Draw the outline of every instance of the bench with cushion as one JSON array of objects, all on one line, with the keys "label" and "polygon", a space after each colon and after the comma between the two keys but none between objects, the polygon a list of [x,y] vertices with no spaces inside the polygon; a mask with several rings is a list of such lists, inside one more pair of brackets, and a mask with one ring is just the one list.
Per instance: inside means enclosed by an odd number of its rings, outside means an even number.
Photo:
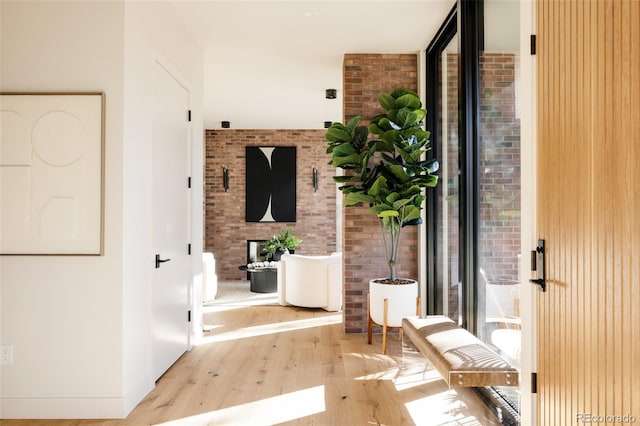
[{"label": "bench with cushion", "polygon": [[519,373],[517,369],[507,362],[476,337],[468,331],[460,327],[447,317],[438,315],[433,316],[404,318],[402,324],[404,339],[409,339],[441,375],[450,387],[515,386],[519,386]]}]

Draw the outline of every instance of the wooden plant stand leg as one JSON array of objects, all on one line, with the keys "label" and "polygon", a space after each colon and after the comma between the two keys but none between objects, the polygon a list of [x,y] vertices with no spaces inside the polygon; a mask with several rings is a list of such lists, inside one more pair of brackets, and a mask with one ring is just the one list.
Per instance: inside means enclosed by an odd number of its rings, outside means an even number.
[{"label": "wooden plant stand leg", "polygon": [[387,326],[388,318],[388,299],[384,299],[383,312],[383,326],[382,347],[382,354],[386,354],[387,340],[387,336],[388,324]]}]

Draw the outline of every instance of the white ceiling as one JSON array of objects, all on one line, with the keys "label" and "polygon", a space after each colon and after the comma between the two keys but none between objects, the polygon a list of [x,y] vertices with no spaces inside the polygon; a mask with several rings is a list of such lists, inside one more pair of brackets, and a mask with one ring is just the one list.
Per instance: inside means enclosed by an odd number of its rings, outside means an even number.
[{"label": "white ceiling", "polygon": [[[361,0],[349,1],[325,0],[320,1],[218,0],[191,1],[179,0],[171,3],[204,50],[204,122],[206,128],[219,128],[221,119],[231,121],[233,128],[322,128],[323,121],[342,120],[342,61],[345,53],[417,53],[426,48],[456,0],[370,1]],[[325,88],[338,88],[338,99],[329,101],[324,98]]]}]

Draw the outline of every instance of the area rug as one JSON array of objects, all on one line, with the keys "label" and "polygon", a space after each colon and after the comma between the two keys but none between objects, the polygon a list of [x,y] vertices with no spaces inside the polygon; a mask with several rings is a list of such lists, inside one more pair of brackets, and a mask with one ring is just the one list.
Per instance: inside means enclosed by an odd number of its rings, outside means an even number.
[{"label": "area rug", "polygon": [[216,296],[214,300],[206,303],[205,306],[228,305],[273,305],[277,304],[277,293],[258,293],[250,291],[250,281],[227,281],[225,282],[218,282],[218,287]]}]

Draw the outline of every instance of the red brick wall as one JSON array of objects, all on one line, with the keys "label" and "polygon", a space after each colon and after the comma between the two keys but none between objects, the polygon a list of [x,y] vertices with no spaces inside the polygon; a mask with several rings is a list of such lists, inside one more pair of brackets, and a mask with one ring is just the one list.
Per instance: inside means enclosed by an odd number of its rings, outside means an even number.
[{"label": "red brick wall", "polygon": [[[446,131],[447,141],[443,140],[443,134],[437,139],[447,144],[441,147],[441,152],[447,151],[447,164],[448,176],[444,175],[441,170],[440,176],[441,182],[446,178],[449,182],[447,193],[443,193],[445,186],[441,184],[438,188],[439,199],[438,209],[441,213],[446,202],[448,214],[446,228],[444,221],[440,221],[438,234],[440,238],[446,237],[447,251],[446,256],[441,249],[437,256],[441,258],[447,257],[447,268],[438,268],[438,274],[436,278],[441,285],[448,288],[449,294],[449,317],[455,321],[459,318],[460,299],[459,253],[460,234],[459,219],[459,204],[450,200],[459,200],[459,194],[460,182],[458,177],[459,159],[460,155],[459,148],[459,135],[458,104],[459,84],[458,53],[448,53],[446,57],[447,63],[447,74],[446,78],[447,90],[447,115]],[[443,247],[443,242],[441,238],[437,247]],[[445,228],[447,233],[445,237]]]},{"label": "red brick wall", "polygon": [[[343,210],[344,233],[343,238],[344,285],[344,328],[346,333],[365,333],[367,328],[367,305],[368,283],[371,278],[387,277],[388,273],[378,220],[373,214],[367,213],[365,207],[348,207]],[[400,87],[417,91],[417,54],[347,54],[344,58],[343,88],[345,121],[356,115],[368,118],[385,111],[379,107],[377,99],[380,93],[389,92]],[[397,267],[398,276],[417,278],[417,226],[403,229],[402,241],[403,247],[399,256],[400,261]]]},{"label": "red brick wall", "polygon": [[[237,268],[246,262],[246,240],[266,239],[287,227],[293,227],[295,235],[303,240],[295,252],[305,254],[326,254],[336,251],[336,187],[331,177],[335,174],[335,169],[327,164],[326,143],[324,138],[325,130],[243,130],[226,129],[222,130],[205,130],[205,251],[214,252],[216,259],[216,272],[220,280],[245,280],[247,275]],[[245,223],[245,146],[297,146],[297,198],[296,202],[297,218],[296,223]],[[222,180],[223,165],[229,170],[229,191],[224,193]],[[312,170],[314,166],[318,169],[319,191],[314,193],[312,182]]]},{"label": "red brick wall", "polygon": [[480,120],[480,167],[483,172],[480,176],[480,265],[491,282],[514,282],[518,280],[518,255],[520,249],[520,122],[516,108],[516,71],[518,55],[506,53],[483,53],[480,58],[481,79]]}]

